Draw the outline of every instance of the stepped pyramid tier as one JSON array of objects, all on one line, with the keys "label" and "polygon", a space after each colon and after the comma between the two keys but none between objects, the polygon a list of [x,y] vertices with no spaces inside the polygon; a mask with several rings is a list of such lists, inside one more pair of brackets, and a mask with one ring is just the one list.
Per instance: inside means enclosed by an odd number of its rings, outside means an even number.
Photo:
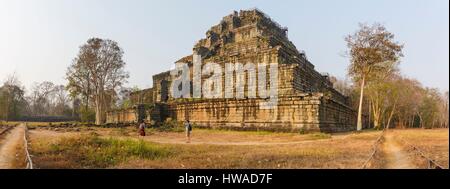
[{"label": "stepped pyramid tier", "polygon": [[[171,85],[174,80],[168,71],[153,76],[153,87],[131,94],[131,102],[136,105],[130,110],[116,110],[108,112],[107,119],[109,123],[134,122],[143,119],[156,125],[161,124],[168,120],[175,120],[180,121],[189,120],[199,127],[270,130],[285,131],[317,131],[330,132],[347,131],[356,129],[356,113],[349,105],[348,98],[334,89],[327,74],[323,75],[316,71],[313,64],[309,61],[303,51],[299,51],[296,47],[288,38],[288,29],[281,26],[261,11],[257,9],[236,11],[225,17],[217,24],[211,27],[206,33],[206,37],[200,40],[194,45],[192,54],[179,59],[174,63],[187,63],[190,69],[190,78],[193,79],[193,56],[198,55],[201,59],[202,65],[209,63],[215,63],[225,68],[226,64],[246,63],[259,64],[277,64],[278,72],[277,107],[272,109],[261,109],[259,105],[267,99],[261,98],[248,98],[248,85],[245,86],[245,98],[224,98],[208,99],[203,96],[199,98],[180,99],[171,97]],[[202,82],[208,78],[201,77]],[[225,89],[221,89],[224,94]],[[270,87],[268,83],[266,87]]]},{"label": "stepped pyramid tier", "polygon": [[206,32],[206,38],[200,40],[194,47],[194,51],[200,54],[205,58],[215,57],[213,56],[230,57],[236,56],[242,53],[256,53],[262,51],[280,48],[282,48],[284,52],[294,56],[301,57],[302,55],[297,50],[293,43],[288,40],[287,35],[287,28],[283,28],[260,11],[256,9],[255,10],[235,12],[232,14],[223,18],[219,24],[214,26]]},{"label": "stepped pyramid tier", "polygon": [[[309,62],[303,51],[298,51],[294,44],[288,38],[287,33],[288,29],[279,25],[262,12],[257,9],[251,10],[244,10],[225,16],[219,24],[212,27],[206,32],[206,37],[198,41],[193,48],[193,53],[201,55],[203,63],[215,62],[223,65],[229,63],[263,63],[267,64],[274,63],[278,63],[282,74],[289,74],[297,77],[287,78],[283,79],[279,84],[281,94],[290,94],[294,93],[293,89],[299,92],[315,92],[328,91],[333,93],[335,98],[340,98],[341,101],[345,101],[345,98],[333,89],[327,75],[322,75],[314,69],[314,65]],[[178,60],[176,63],[182,62],[192,64],[193,56],[189,55]]]}]

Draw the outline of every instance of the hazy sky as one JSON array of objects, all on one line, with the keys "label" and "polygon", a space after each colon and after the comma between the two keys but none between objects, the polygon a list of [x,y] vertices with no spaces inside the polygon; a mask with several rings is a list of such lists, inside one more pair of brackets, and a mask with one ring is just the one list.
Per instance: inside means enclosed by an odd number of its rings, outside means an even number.
[{"label": "hazy sky", "polygon": [[257,7],[266,13],[279,23],[289,28],[289,37],[299,50],[305,50],[307,56],[319,72],[327,72],[341,78],[345,77],[349,60],[342,56],[346,50],[344,37],[358,28],[358,23],[363,22],[369,23],[380,22],[396,35],[396,39],[405,44],[404,55],[401,66],[402,73],[410,77],[416,78],[426,86],[449,90],[449,0],[443,0],[374,0],[283,1],[266,1],[262,0],[248,1],[239,0],[234,1],[166,0],[162,1],[136,0],[0,0],[0,82],[9,74],[17,73],[24,84],[28,89],[33,82],[52,81],[58,84],[66,84],[64,78],[66,69],[76,55],[80,46],[90,37],[108,38],[117,41],[124,50],[124,58],[127,64],[126,69],[131,73],[128,86],[151,87],[151,75],[168,70],[176,60],[191,53],[193,45],[204,36],[206,31],[213,25],[218,24],[222,17],[230,14],[234,10],[246,9]]}]

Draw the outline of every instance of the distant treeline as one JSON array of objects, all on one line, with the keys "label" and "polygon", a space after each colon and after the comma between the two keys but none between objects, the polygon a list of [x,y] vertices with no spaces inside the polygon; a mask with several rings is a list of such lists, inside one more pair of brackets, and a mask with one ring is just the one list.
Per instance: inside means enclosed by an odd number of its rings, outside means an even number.
[{"label": "distant treeline", "polygon": [[64,122],[75,121],[79,121],[79,119],[75,117],[59,116],[24,116],[10,120],[12,121],[31,122]]}]

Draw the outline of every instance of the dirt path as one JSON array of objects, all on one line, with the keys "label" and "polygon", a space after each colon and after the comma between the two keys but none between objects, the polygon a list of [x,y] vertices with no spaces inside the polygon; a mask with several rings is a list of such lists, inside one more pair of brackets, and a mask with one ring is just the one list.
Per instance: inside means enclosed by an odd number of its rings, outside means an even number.
[{"label": "dirt path", "polygon": [[403,147],[402,145],[398,143],[395,138],[394,133],[388,132],[385,135],[384,141],[382,146],[381,146],[383,154],[384,160],[384,167],[382,168],[391,169],[412,169],[417,168],[412,161],[412,160],[408,153]]},{"label": "dirt path", "polygon": [[23,165],[23,147],[25,127],[24,125],[20,125],[7,132],[3,138],[0,143],[0,169],[8,169],[21,168]]}]

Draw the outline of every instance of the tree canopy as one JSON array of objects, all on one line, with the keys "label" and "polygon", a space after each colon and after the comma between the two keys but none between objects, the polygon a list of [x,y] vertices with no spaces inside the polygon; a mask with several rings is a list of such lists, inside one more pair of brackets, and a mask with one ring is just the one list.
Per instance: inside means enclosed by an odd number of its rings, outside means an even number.
[{"label": "tree canopy", "polygon": [[77,56],[67,70],[66,77],[68,81],[67,88],[72,95],[72,96],[81,95],[85,97],[88,105],[89,99],[92,99],[95,107],[96,115],[96,124],[101,124],[105,122],[105,113],[109,107],[110,103],[107,101],[113,98],[117,93],[116,91],[126,82],[129,76],[127,72],[124,70],[125,64],[122,58],[124,52],[119,46],[117,42],[108,39],[92,38],[85,44],[80,47],[80,50]]}]

